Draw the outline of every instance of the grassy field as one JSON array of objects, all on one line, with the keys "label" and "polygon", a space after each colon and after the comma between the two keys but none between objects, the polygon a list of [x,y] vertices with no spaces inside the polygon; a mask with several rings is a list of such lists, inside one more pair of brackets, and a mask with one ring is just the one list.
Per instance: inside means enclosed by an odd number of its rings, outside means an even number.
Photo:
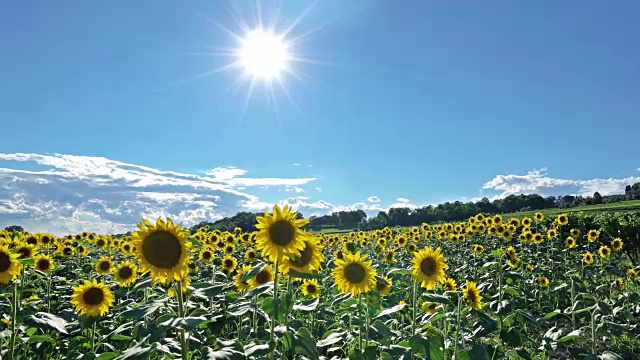
[{"label": "grassy field", "polygon": [[[561,213],[592,212],[615,212],[636,211],[640,211],[640,200],[629,200],[620,202],[607,204],[589,205],[563,209],[559,208],[548,209],[501,214],[506,218],[513,217],[518,218],[533,217],[536,212],[540,211],[549,216],[554,216]],[[334,234],[347,233],[358,229],[337,229],[333,227],[324,227],[318,232],[328,234]]]}]

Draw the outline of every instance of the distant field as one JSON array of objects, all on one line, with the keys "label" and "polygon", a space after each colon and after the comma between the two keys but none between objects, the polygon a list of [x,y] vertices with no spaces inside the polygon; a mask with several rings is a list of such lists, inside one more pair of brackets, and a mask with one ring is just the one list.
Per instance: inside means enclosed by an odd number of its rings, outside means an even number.
[{"label": "distant field", "polygon": [[[502,214],[504,218],[514,217],[518,218],[529,217],[533,217],[536,212],[540,211],[549,216],[554,216],[563,213],[588,212],[615,212],[640,211],[640,200],[630,200],[609,204],[587,205],[578,207],[562,209],[558,208],[519,212]],[[321,230],[316,232],[328,234],[334,234],[347,233],[358,229],[337,229],[333,227],[323,227]]]}]

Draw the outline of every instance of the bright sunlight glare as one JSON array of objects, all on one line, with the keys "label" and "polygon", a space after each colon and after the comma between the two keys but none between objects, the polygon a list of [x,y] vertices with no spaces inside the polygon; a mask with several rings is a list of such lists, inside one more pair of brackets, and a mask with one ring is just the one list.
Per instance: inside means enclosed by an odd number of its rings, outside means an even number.
[{"label": "bright sunlight glare", "polygon": [[286,70],[287,64],[290,58],[288,51],[288,46],[282,37],[259,28],[249,31],[242,40],[238,55],[240,64],[244,68],[245,72],[255,78],[266,80],[278,78],[282,71]]}]

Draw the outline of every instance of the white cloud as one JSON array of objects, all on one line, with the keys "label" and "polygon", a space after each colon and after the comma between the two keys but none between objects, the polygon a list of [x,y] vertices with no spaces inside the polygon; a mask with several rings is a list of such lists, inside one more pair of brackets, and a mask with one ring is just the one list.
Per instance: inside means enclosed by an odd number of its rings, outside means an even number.
[{"label": "white cloud", "polygon": [[286,187],[284,191],[291,192],[301,193],[305,191],[303,188],[295,186],[291,186],[293,187]]},{"label": "white cloud", "polygon": [[509,174],[507,175],[499,175],[484,184],[482,189],[497,190],[502,192],[495,197],[502,198],[510,195],[527,194],[535,193],[545,196],[554,196],[570,194],[572,195],[591,196],[597,191],[602,195],[608,195],[623,194],[625,186],[640,181],[640,177],[629,177],[620,179],[610,178],[604,179],[574,180],[553,178],[548,176],[546,168],[532,170],[524,175]]},{"label": "white cloud", "polygon": [[[84,231],[107,232],[123,232],[134,230],[141,217],[169,216],[175,220],[189,226],[204,220],[213,220],[232,215],[239,211],[253,211],[267,209],[271,205],[246,191],[252,187],[290,187],[296,192],[304,191],[300,186],[312,182],[316,178],[267,178],[245,177],[248,171],[234,167],[217,167],[207,172],[206,176],[168,171],[96,157],[58,154],[0,154],[0,191],[0,227],[19,223],[31,231],[48,231],[60,234]],[[30,169],[37,165],[38,170],[23,170],[22,164],[28,164]]]},{"label": "white cloud", "polygon": [[367,198],[367,201],[370,202],[376,203],[380,202],[380,201],[379,197],[375,196],[371,196]]},{"label": "white cloud", "polygon": [[410,199],[404,198],[397,198],[396,200],[401,203],[409,203],[410,201]]},{"label": "white cloud", "polygon": [[319,191],[317,192],[322,192],[322,189],[318,187],[315,188],[315,190]]}]

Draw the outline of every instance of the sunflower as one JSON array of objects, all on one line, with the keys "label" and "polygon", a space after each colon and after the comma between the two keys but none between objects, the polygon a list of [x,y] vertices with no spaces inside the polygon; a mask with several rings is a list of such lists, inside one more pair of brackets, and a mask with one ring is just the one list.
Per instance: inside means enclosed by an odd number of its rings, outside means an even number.
[{"label": "sunflower", "polygon": [[484,248],[482,245],[478,244],[473,244],[471,248],[473,253],[476,255],[479,255],[483,253],[484,252]]},{"label": "sunflower", "polygon": [[512,246],[511,246],[507,248],[506,253],[508,258],[511,259],[515,258],[516,256],[516,249]]},{"label": "sunflower", "polygon": [[509,266],[514,269],[518,268],[521,262],[520,258],[516,257],[512,257],[514,258],[509,258],[508,263]]},{"label": "sunflower", "polygon": [[133,234],[133,245],[137,249],[136,254],[141,266],[142,273],[149,271],[152,281],[157,281],[159,279],[170,278],[170,282],[174,280],[180,280],[186,276],[191,244],[187,239],[187,235],[182,230],[182,224],[175,226],[171,220],[167,218],[166,221],[158,218],[155,225],[145,219],[138,226],[139,230]]},{"label": "sunflower", "polygon": [[290,269],[303,273],[311,273],[320,269],[322,264],[324,261],[324,256],[322,252],[322,247],[320,244],[319,239],[313,236],[308,236],[303,240],[304,244],[304,248],[295,255],[291,255],[283,261],[280,267],[280,271],[285,275],[289,273]]},{"label": "sunflower", "polygon": [[228,268],[231,273],[237,267],[238,263],[237,259],[234,257],[226,254],[222,260],[222,268],[226,268],[227,270]]},{"label": "sunflower", "polygon": [[308,219],[297,219],[298,212],[292,212],[287,204],[281,211],[279,205],[274,206],[273,214],[270,214],[265,211],[264,216],[255,217],[258,222],[256,226],[259,232],[256,238],[256,245],[258,250],[262,250],[262,255],[267,257],[272,261],[279,261],[292,254],[297,254],[305,248],[304,238],[307,236],[301,231],[301,227],[308,223]]},{"label": "sunflower", "polygon": [[385,255],[384,258],[384,262],[390,264],[394,263],[396,254],[395,253],[393,250],[389,250]]},{"label": "sunflower", "polygon": [[540,212],[536,212],[534,216],[535,220],[538,222],[542,221],[543,219],[544,221],[544,214]]},{"label": "sunflower", "polygon": [[540,276],[538,279],[538,283],[540,287],[548,287],[550,282],[548,278],[544,276]]},{"label": "sunflower", "polygon": [[621,238],[614,238],[611,244],[613,250],[616,251],[616,252],[621,250],[623,246],[623,242]]},{"label": "sunflower", "polygon": [[438,303],[424,302],[421,305],[422,310],[426,313],[429,314],[433,314],[439,311],[441,307],[440,306]]},{"label": "sunflower", "polygon": [[447,278],[444,283],[444,285],[448,292],[449,291],[457,291],[457,285],[454,279],[450,278]]},{"label": "sunflower", "polygon": [[404,235],[398,235],[396,238],[396,243],[397,247],[403,247],[407,245],[408,241],[407,237]]},{"label": "sunflower", "polygon": [[122,263],[114,270],[113,277],[118,284],[123,287],[127,287],[131,285],[135,282],[137,274],[137,267],[133,261],[127,261]]},{"label": "sunflower", "polygon": [[599,248],[599,253],[602,258],[608,258],[611,254],[611,250],[608,246],[604,245]]},{"label": "sunflower", "polygon": [[445,271],[448,267],[444,256],[440,247],[434,250],[431,246],[414,253],[413,266],[413,277],[422,282],[422,286],[429,290],[434,289],[437,283],[441,283],[446,280]]},{"label": "sunflower", "polygon": [[554,228],[547,230],[547,235],[549,239],[555,239],[558,235],[558,231]]},{"label": "sunflower", "polygon": [[531,225],[532,221],[530,218],[526,218],[526,217],[521,220],[521,223],[524,228],[525,227],[529,227]]},{"label": "sunflower", "polygon": [[631,268],[627,270],[627,272],[628,276],[632,279],[636,279],[638,276],[638,271],[632,268]]},{"label": "sunflower", "polygon": [[336,259],[340,260],[344,259],[344,256],[345,254],[343,250],[336,250],[334,253],[335,260]]},{"label": "sunflower", "polygon": [[231,244],[227,244],[224,248],[224,249],[225,254],[231,255],[232,254],[235,252],[235,245]]},{"label": "sunflower", "polygon": [[570,230],[570,233],[572,237],[577,238],[579,237],[581,233],[579,229],[575,229],[575,228]]},{"label": "sunflower", "polygon": [[251,288],[254,288],[267,283],[274,281],[273,269],[270,265],[266,265],[254,278],[248,280],[248,284],[249,284]]},{"label": "sunflower", "polygon": [[321,288],[317,280],[315,279],[306,279],[301,286],[301,290],[304,296],[316,298],[320,296],[321,292]]},{"label": "sunflower", "polygon": [[38,238],[34,235],[30,235],[23,241],[26,243],[35,247],[36,246],[38,245]]},{"label": "sunflower", "polygon": [[35,263],[34,268],[42,272],[48,272],[53,269],[55,268],[54,263],[51,257],[47,255],[43,254],[40,254],[35,257]]},{"label": "sunflower", "polygon": [[[176,298],[178,294],[177,287],[181,282],[181,288],[183,295],[189,291],[189,287],[191,283],[189,278],[186,274],[180,282],[175,282],[168,278],[164,279],[165,283],[163,284],[167,289],[167,296]],[[161,284],[162,282],[164,280],[161,280]]]},{"label": "sunflower", "polygon": [[569,248],[574,248],[576,245],[576,239],[571,236],[570,236],[566,238],[565,243],[566,247]]},{"label": "sunflower", "polygon": [[587,251],[583,256],[583,261],[587,264],[591,264],[593,263],[595,259],[592,253]]},{"label": "sunflower", "polygon": [[234,280],[234,284],[239,292],[244,292],[249,290],[251,285],[247,282],[242,280],[243,276],[252,269],[252,265],[243,265],[241,269],[238,270],[235,276]]},{"label": "sunflower", "polygon": [[26,259],[31,258],[35,254],[36,250],[35,246],[24,242],[21,242],[16,245],[16,247],[13,251],[19,255],[19,259]]},{"label": "sunflower", "polygon": [[214,256],[214,250],[210,247],[205,245],[199,253],[199,259],[204,262],[208,263],[212,261]]},{"label": "sunflower", "polygon": [[566,214],[559,214],[557,217],[556,222],[560,225],[567,225],[568,223],[568,215]]},{"label": "sunflower", "polygon": [[533,241],[534,237],[534,234],[530,231],[527,231],[523,232],[525,240],[532,241]]},{"label": "sunflower", "polygon": [[106,274],[110,273],[113,266],[113,262],[112,261],[109,257],[105,256],[102,256],[97,262],[95,266],[97,272],[102,275],[106,275]]},{"label": "sunflower", "polygon": [[257,259],[257,254],[255,250],[253,249],[250,249],[246,250],[244,255],[247,262],[252,263],[256,261]]},{"label": "sunflower", "polygon": [[409,243],[411,244],[408,244],[407,249],[407,253],[412,253],[416,251],[417,249],[417,245],[413,243]]},{"label": "sunflower", "polygon": [[480,291],[477,287],[476,282],[472,282],[467,279],[465,288],[462,290],[464,297],[469,301],[471,308],[478,310],[482,309],[482,297]]},{"label": "sunflower", "polygon": [[376,282],[375,278],[376,272],[372,265],[372,261],[368,260],[366,255],[362,255],[358,252],[354,254],[344,254],[343,260],[334,260],[335,266],[333,270],[334,280],[339,290],[344,293],[349,293],[356,295],[367,292],[375,287]]},{"label": "sunflower", "polygon": [[75,305],[76,310],[79,314],[93,317],[94,316],[101,316],[109,312],[109,308],[113,305],[114,300],[114,296],[110,289],[102,283],[99,283],[94,280],[93,281],[85,280],[83,284],[73,288],[73,296],[72,294],[71,304]]},{"label": "sunflower", "polygon": [[21,272],[22,266],[18,259],[19,255],[11,252],[7,246],[0,245],[0,284],[8,284]]},{"label": "sunflower", "polygon": [[597,240],[599,236],[600,232],[597,230],[590,230],[588,233],[588,240],[589,242],[593,242]]},{"label": "sunflower", "polygon": [[[376,289],[381,295],[385,296],[389,294],[391,290],[393,281],[388,277],[384,275],[380,275],[376,280]],[[384,280],[385,281],[380,281],[380,278]]]},{"label": "sunflower", "polygon": [[535,233],[534,235],[533,233],[533,242],[536,244],[541,244],[544,240],[543,235],[539,233]]}]

